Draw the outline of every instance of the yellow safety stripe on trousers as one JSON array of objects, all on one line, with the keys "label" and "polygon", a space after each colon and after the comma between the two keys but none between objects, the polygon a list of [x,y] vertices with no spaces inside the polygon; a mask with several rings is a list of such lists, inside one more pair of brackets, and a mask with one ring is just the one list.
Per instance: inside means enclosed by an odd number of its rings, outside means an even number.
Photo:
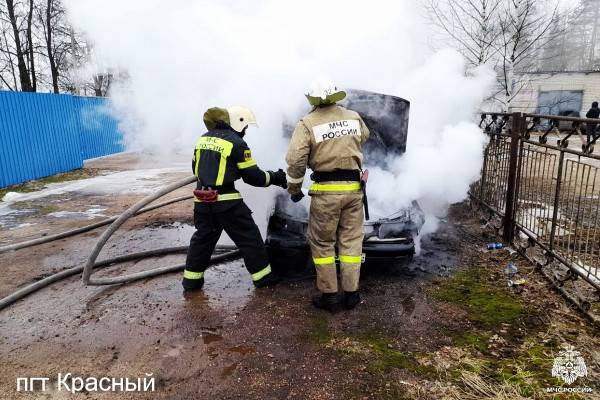
[{"label": "yellow safety stripe on trousers", "polygon": [[254,159],[250,159],[248,160],[243,162],[237,163],[237,165],[238,169],[244,169],[252,167],[257,165],[257,163]]},{"label": "yellow safety stripe on trousers", "polygon": [[[226,194],[218,195],[216,201],[222,201],[233,200],[242,199],[242,195],[239,193],[229,193],[231,194]],[[203,201],[196,198],[195,197],[195,202],[203,202]]]},{"label": "yellow safety stripe on trousers", "polygon": [[186,279],[197,280],[203,278],[203,276],[204,272],[196,272],[190,271],[186,269],[184,272],[183,277]]},{"label": "yellow safety stripe on trousers", "polygon": [[362,256],[354,256],[340,255],[339,257],[339,261],[342,263],[347,263],[358,264],[362,263]]},{"label": "yellow safety stripe on trousers", "polygon": [[197,152],[196,177],[198,173],[198,162],[201,150],[208,150],[220,153],[220,160],[218,172],[215,185],[219,186],[223,184],[226,168],[227,160],[231,153],[233,148],[233,143],[220,138],[207,136],[203,136],[199,138],[196,147]]},{"label": "yellow safety stripe on trousers", "polygon": [[313,261],[315,265],[322,265],[335,264],[335,257],[331,256],[329,257],[313,258]]},{"label": "yellow safety stripe on trousers", "polygon": [[310,186],[309,190],[315,192],[345,192],[356,191],[361,189],[360,183],[356,182],[354,183],[344,183],[326,184],[314,183]]},{"label": "yellow safety stripe on trousers", "polygon": [[271,273],[271,268],[270,263],[269,265],[260,271],[250,275],[253,281],[257,281],[261,279],[270,273]]}]

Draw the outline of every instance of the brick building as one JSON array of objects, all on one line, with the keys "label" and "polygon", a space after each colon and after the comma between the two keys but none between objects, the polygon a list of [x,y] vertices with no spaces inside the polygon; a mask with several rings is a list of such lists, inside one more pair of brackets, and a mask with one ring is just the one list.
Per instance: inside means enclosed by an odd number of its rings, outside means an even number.
[{"label": "brick building", "polygon": [[528,73],[524,81],[528,81],[527,85],[516,95],[511,104],[511,111],[520,111],[525,112],[558,115],[573,115],[573,112],[578,112],[583,117],[594,101],[600,102],[600,71],[574,71],[572,72],[542,72]]}]

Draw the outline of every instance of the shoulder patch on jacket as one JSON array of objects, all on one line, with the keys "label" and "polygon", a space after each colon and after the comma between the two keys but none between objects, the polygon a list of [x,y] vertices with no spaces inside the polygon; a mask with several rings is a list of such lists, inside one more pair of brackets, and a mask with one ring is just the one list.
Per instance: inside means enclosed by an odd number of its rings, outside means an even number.
[{"label": "shoulder patch on jacket", "polygon": [[248,160],[252,159],[251,151],[249,150],[244,150],[244,161],[248,161]]}]

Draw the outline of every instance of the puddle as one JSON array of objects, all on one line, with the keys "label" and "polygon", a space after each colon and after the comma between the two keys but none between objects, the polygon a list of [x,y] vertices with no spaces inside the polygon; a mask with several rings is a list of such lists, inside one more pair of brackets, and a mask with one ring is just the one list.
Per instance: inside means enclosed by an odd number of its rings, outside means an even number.
[{"label": "puddle", "polygon": [[220,335],[216,334],[207,332],[203,332],[201,336],[202,336],[203,343],[206,345],[219,341],[220,341],[224,338]]},{"label": "puddle", "polygon": [[13,210],[11,208],[9,213],[3,214],[0,213],[0,227],[8,229],[16,229],[33,225],[32,223],[26,223],[22,222],[23,219],[35,213],[35,210]]},{"label": "puddle", "polygon": [[100,213],[107,209],[103,208],[93,208],[82,212],[64,211],[53,212],[48,214],[47,213],[48,217],[63,219],[86,220],[90,220],[101,217],[106,217],[106,215]]},{"label": "puddle", "polygon": [[221,373],[220,377],[222,378],[226,378],[233,374],[234,371],[236,370],[238,363],[234,363],[230,365],[226,367],[225,367]]},{"label": "puddle", "polygon": [[244,355],[251,354],[255,352],[255,348],[249,346],[239,345],[238,346],[232,347],[228,349],[231,353],[232,352]]}]

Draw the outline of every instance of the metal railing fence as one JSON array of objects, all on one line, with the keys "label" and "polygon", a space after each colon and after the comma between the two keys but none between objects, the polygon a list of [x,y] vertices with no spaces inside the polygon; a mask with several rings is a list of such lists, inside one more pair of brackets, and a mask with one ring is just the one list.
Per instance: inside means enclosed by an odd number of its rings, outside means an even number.
[{"label": "metal railing fence", "polygon": [[[472,186],[470,193],[472,199],[499,218],[504,240],[518,248],[521,252],[537,264],[560,289],[584,311],[588,311],[598,298],[600,288],[600,156],[594,153],[594,146],[598,137],[593,135],[588,139],[583,133],[589,128],[592,133],[600,121],[567,117],[516,113],[486,113],[481,116],[480,126],[490,138],[485,151],[481,179]],[[574,296],[566,291],[566,283],[574,282],[580,278],[586,283],[586,289],[577,283],[571,288],[576,292]],[[552,136],[556,137],[556,144],[551,144]]]}]

